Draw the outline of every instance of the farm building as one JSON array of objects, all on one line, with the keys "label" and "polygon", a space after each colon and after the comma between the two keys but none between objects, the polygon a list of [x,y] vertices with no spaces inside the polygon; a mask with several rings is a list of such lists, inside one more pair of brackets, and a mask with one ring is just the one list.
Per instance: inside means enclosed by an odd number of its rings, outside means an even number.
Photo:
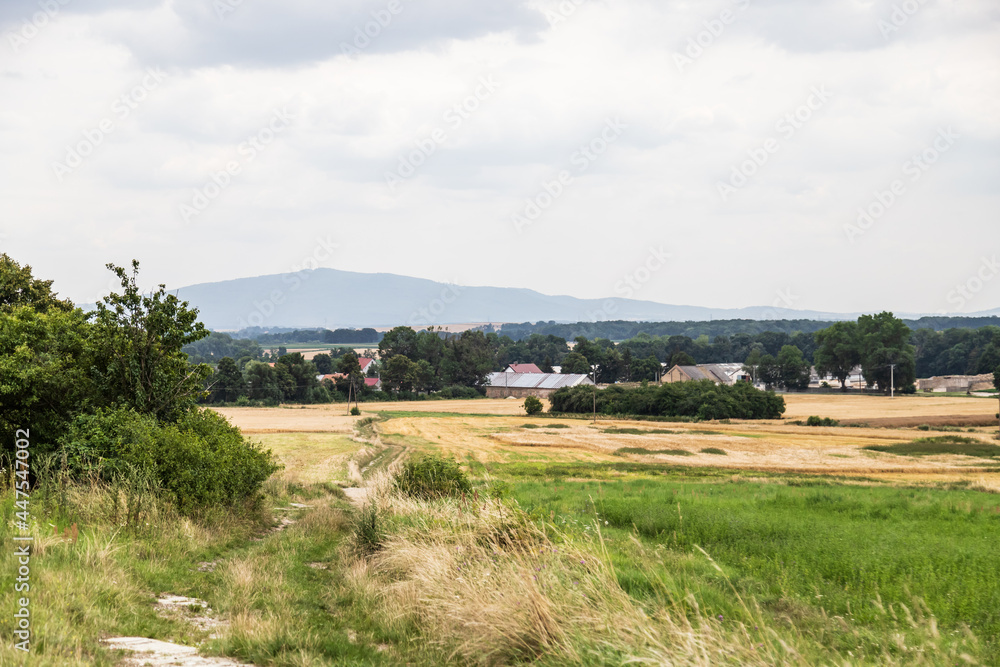
[{"label": "farm building", "polygon": [[530,396],[541,398],[546,398],[559,388],[594,384],[586,375],[578,374],[515,373],[503,372],[496,372],[489,375],[486,390],[487,398],[505,398],[509,397],[522,398]]},{"label": "farm building", "polygon": [[926,379],[917,379],[917,385],[918,391],[941,393],[946,392],[967,392],[990,390],[994,387],[992,373],[974,376],[962,375],[954,375],[934,377]]},{"label": "farm building", "polygon": [[661,381],[665,383],[669,383],[702,380],[710,380],[718,384],[732,385],[741,381],[751,382],[750,375],[742,370],[742,364],[728,363],[724,364],[704,364],[696,366],[686,366],[676,365],[664,374]]}]

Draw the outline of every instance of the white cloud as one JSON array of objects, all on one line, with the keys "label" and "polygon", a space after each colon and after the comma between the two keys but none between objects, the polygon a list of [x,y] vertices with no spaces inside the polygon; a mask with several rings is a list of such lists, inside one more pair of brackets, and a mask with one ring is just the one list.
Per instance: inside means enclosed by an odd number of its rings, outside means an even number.
[{"label": "white cloud", "polygon": [[[953,282],[975,269],[981,259],[960,249],[996,247],[1000,60],[1000,18],[990,2],[927,2],[886,39],[876,21],[892,12],[893,2],[730,2],[675,4],[584,0],[551,27],[545,17],[561,3],[494,3],[488,8],[453,2],[408,4],[360,55],[344,56],[338,44],[381,3],[244,2],[220,19],[207,2],[95,3],[73,0],[25,45],[0,55],[0,141],[0,193],[7,207],[0,243],[75,300],[87,300],[107,283],[103,264],[139,258],[150,281],[178,285],[286,271],[320,234],[334,234],[342,248],[330,267],[536,289],[588,297],[607,296],[652,244],[665,244],[675,257],[643,290],[642,299],[722,307],[771,304],[776,289],[793,288],[798,307],[835,312],[889,307],[901,311],[938,311]],[[863,238],[850,245],[842,229],[943,126],[953,126],[962,137]],[[613,116],[629,124],[627,130],[524,234],[515,233],[509,218]],[[781,146],[732,198],[721,201],[716,184],[772,136]],[[178,208],[235,159],[241,171],[189,225]],[[62,183],[52,167],[107,117],[115,127]],[[444,130],[433,152],[394,193],[387,188],[384,175],[437,130]],[[775,123],[800,107],[815,86],[826,86],[832,95],[790,138],[780,135]],[[296,119],[249,162],[239,146],[266,127],[275,110],[288,107]],[[734,17],[682,71],[674,55],[726,10]],[[123,119],[114,115],[114,104],[141,83],[149,67],[166,75]],[[473,96],[483,76],[500,83],[455,125],[448,111]],[[0,9],[3,30],[16,29],[31,4]],[[968,308],[993,308],[1000,298],[993,286]],[[504,262],[512,253],[538,261]]]}]

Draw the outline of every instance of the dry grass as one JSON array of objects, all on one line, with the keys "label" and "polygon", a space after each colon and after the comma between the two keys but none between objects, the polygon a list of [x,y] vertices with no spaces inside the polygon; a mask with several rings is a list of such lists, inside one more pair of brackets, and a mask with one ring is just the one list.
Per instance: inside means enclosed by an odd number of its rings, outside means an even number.
[{"label": "dry grass", "polygon": [[707,619],[691,620],[662,608],[651,618],[619,587],[608,561],[594,555],[594,544],[584,548],[569,541],[553,542],[544,531],[522,514],[489,498],[427,502],[394,496],[382,481],[373,492],[383,512],[393,517],[393,528],[381,552],[369,560],[357,560],[348,570],[347,579],[359,597],[380,600],[374,612],[385,625],[418,626],[428,641],[462,664],[496,665],[541,659],[553,664],[580,664],[586,662],[642,662],[673,665],[776,664],[794,661],[795,651],[769,639],[752,640],[746,626],[725,628]]},{"label": "dry grass", "polygon": [[346,434],[301,432],[303,433],[280,433],[259,435],[254,437],[274,452],[285,467],[278,475],[288,480],[303,485],[333,481],[346,481],[349,476],[348,466],[350,459],[363,447]]}]

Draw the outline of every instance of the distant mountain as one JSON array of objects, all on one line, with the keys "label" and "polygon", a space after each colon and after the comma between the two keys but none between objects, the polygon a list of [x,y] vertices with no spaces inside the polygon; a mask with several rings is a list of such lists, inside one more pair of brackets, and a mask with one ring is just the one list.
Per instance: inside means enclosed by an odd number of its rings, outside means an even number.
[{"label": "distant mountain", "polygon": [[414,326],[485,322],[528,322],[545,321],[568,322],[613,320],[655,321],[701,321],[713,319],[812,319],[829,320],[850,319],[857,316],[765,307],[726,309],[671,305],[622,298],[592,299],[545,295],[529,289],[455,286],[428,280],[389,274],[366,274],[322,268],[309,272],[273,275],[202,284],[171,290],[200,310],[201,319],[209,328],[217,330],[236,330],[248,327],[324,328]]}]

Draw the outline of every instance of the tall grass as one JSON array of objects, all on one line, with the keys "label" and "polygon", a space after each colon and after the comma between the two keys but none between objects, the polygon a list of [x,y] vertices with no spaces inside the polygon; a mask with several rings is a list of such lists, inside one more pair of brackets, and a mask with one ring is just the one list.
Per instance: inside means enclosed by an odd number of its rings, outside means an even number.
[{"label": "tall grass", "polygon": [[[923,651],[932,663],[953,651],[970,653],[987,662],[1000,659],[1000,570],[996,566],[996,544],[1000,543],[1000,500],[974,491],[851,486],[778,484],[685,481],[680,475],[672,480],[636,479],[613,482],[514,481],[512,494],[537,517],[553,517],[557,525],[574,534],[590,535],[595,520],[602,526],[620,585],[638,600],[658,600],[667,591],[677,600],[694,591],[702,612],[751,622],[732,592],[757,601],[773,624],[799,628],[823,647],[847,659],[913,661]],[[662,572],[654,577],[643,562],[650,552],[659,554]],[[699,549],[709,552],[728,579],[720,580],[719,573],[707,564]]]}]

